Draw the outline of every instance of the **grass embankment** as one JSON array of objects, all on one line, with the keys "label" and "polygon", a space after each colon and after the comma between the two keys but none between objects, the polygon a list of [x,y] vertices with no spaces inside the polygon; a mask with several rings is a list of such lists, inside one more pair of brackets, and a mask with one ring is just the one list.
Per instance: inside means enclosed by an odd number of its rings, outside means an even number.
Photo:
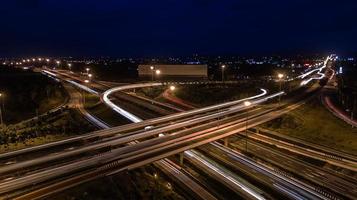
[{"label": "grass embankment", "polygon": [[220,103],[233,100],[245,98],[256,94],[260,92],[257,88],[247,84],[237,85],[228,84],[226,85],[190,85],[180,86],[175,90],[173,94],[184,101],[189,102],[195,105],[202,106],[206,106]]},{"label": "grass embankment", "polygon": [[357,155],[357,129],[352,127],[336,117],[325,108],[317,98],[315,98],[306,104],[291,112],[263,125],[264,128],[267,128],[278,132],[284,134],[322,145],[352,154]]},{"label": "grass embankment", "polygon": [[0,127],[0,152],[9,151],[37,145],[47,143],[53,141],[62,139],[70,136],[77,135],[89,132],[96,129],[84,119],[76,110],[68,109],[64,109],[44,116],[39,118],[39,120],[36,119],[28,121],[24,123],[20,123],[4,127]]},{"label": "grass embankment", "polygon": [[68,97],[61,84],[41,74],[30,71],[25,71],[21,69],[17,69],[4,67],[0,67],[0,92],[3,93],[4,106],[5,108],[3,114],[5,124],[13,124],[36,116],[36,109],[40,115],[54,108],[63,104]]},{"label": "grass embankment", "polygon": [[159,98],[162,93],[167,89],[167,85],[166,87],[164,86],[158,86],[154,87],[148,87],[136,89],[136,92],[137,94],[145,96],[149,98],[155,99]]},{"label": "grass embankment", "polygon": [[120,173],[111,177],[107,177],[84,184],[61,193],[51,199],[55,200],[66,199],[110,199],[151,199],[174,200],[183,200],[184,198],[175,192],[175,187],[165,180],[161,174],[157,173],[156,179],[154,175],[156,170],[150,166],[147,167]]},{"label": "grass embankment", "polygon": [[91,114],[97,117],[106,123],[111,126],[117,126],[129,123],[129,121],[123,117],[101,102],[99,97],[95,95],[87,93],[85,93],[85,109]]}]

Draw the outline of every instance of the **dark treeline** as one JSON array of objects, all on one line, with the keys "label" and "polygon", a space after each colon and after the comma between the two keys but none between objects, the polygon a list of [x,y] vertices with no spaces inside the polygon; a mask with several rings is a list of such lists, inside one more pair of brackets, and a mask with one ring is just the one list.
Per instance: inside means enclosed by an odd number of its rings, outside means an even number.
[{"label": "dark treeline", "polygon": [[4,121],[8,123],[14,123],[31,117],[36,115],[36,112],[41,113],[45,112],[53,106],[62,102],[66,94],[62,88],[61,84],[38,73],[30,71],[26,71],[22,69],[10,68],[2,66],[0,69],[0,91],[3,95],[0,102],[3,109]]},{"label": "dark treeline", "polygon": [[351,113],[356,119],[357,115],[357,78],[356,80],[357,74],[357,67],[354,63],[344,62],[340,62],[338,65],[338,69],[339,71],[339,67],[343,67],[343,73],[338,75],[338,97],[339,103],[343,106],[345,110]]}]

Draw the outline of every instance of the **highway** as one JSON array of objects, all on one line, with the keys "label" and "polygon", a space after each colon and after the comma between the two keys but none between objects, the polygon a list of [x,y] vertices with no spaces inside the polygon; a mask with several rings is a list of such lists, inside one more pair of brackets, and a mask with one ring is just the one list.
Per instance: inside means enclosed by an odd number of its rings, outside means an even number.
[{"label": "highway", "polygon": [[[61,172],[66,172],[66,170],[56,170],[54,171]],[[68,168],[66,169],[68,170],[72,170],[75,168],[70,167]],[[47,178],[50,176],[45,175],[47,176],[42,176],[42,178]],[[58,174],[55,173],[52,175],[56,176]],[[132,138],[132,140],[137,139],[139,138]],[[123,142],[128,142],[128,140],[126,140]],[[156,133],[155,133],[153,134],[158,134]],[[32,181],[34,181],[33,178]],[[32,179],[32,176],[31,177]]]},{"label": "highway", "polygon": [[[146,164],[196,147],[245,130],[246,126],[244,112],[239,119],[230,116],[235,120],[222,124],[216,125],[211,128],[206,127],[200,131],[192,131],[195,127],[194,125],[220,117],[233,115],[245,109],[241,100],[200,109],[174,114],[156,119],[141,122],[139,118],[134,117],[113,103],[113,108],[125,114],[129,114],[133,121],[137,119],[137,123],[121,127],[93,133],[86,139],[92,139],[97,137],[106,138],[113,136],[119,133],[126,133],[133,131],[132,135],[116,136],[114,138],[104,139],[103,143],[93,144],[102,146],[94,146],[82,147],[90,151],[97,148],[112,147],[127,143],[131,141],[147,139],[139,143],[113,149],[109,152],[102,153],[100,157],[88,158],[51,169],[48,169],[8,181],[2,182],[0,186],[1,191],[4,192],[18,188],[24,187],[31,179],[35,182],[41,182],[48,179],[97,166],[103,166],[94,171],[99,174],[112,173],[126,169],[132,169]],[[253,127],[277,117],[301,105],[301,102],[288,106],[282,106],[280,110],[272,109],[250,114],[247,127]],[[63,142],[19,152],[10,154],[3,156],[6,158],[29,152],[83,140],[80,136]],[[256,100],[252,101],[254,105],[262,103],[281,94],[268,95],[266,98],[264,92]],[[69,154],[56,154],[60,156],[53,158],[54,157],[46,158],[55,160],[65,158],[69,155],[75,155],[73,152],[84,149],[79,148],[74,151],[65,152]],[[23,167],[32,166],[31,162],[26,165],[16,163],[2,172],[5,173],[15,169],[17,167]],[[170,123],[172,120],[183,120],[180,123],[158,128],[152,125],[160,125],[160,123]],[[123,86],[121,88],[103,95],[103,100],[107,102],[111,102],[108,97],[111,93],[123,90]],[[179,128],[187,128],[187,126],[193,126],[192,129],[178,131]],[[250,190],[246,193],[254,197],[255,192]],[[39,164],[50,161],[39,160],[35,161]],[[149,138],[160,134],[165,133],[162,137]],[[183,117],[190,117],[194,118],[185,121]],[[149,126],[153,130],[141,130]],[[202,114],[201,118],[195,117]],[[113,170],[119,168],[119,170]]]},{"label": "highway", "polygon": [[[245,123],[240,120],[241,122],[218,130],[207,132],[203,131],[189,134],[185,136],[185,133],[167,135],[148,140],[135,144],[112,150],[110,152],[104,153],[99,157],[94,157],[66,165],[43,171],[19,178],[4,182],[0,184],[0,193],[20,188],[30,183],[42,182],[51,178],[77,171],[100,165],[105,165],[106,167],[100,170],[104,172],[120,165],[121,167],[119,171],[126,169],[132,169],[152,162],[196,147],[228,136],[240,132],[245,129]],[[289,106],[282,110],[272,112],[249,119],[249,123],[248,127],[253,127],[272,118],[294,109],[295,106]],[[133,138],[130,140],[134,140],[138,138]],[[109,164],[113,162],[115,164]]]},{"label": "highway", "polygon": [[[154,165],[155,165],[169,176],[175,177],[175,178],[180,184],[185,186],[184,188],[187,190],[191,191],[197,198],[202,199],[213,199],[211,200],[217,199],[213,196],[202,187],[195,182],[191,179],[188,176],[178,169],[178,166],[171,162],[167,159],[163,159],[154,163]],[[79,104],[83,102],[79,102],[78,101],[77,106],[81,112],[88,120],[89,121],[96,125],[100,128],[104,129],[108,129],[110,126],[99,120],[94,116],[89,113],[83,108],[83,104]],[[84,152],[86,151],[77,152],[79,151],[75,151],[68,155],[67,153],[67,157],[70,156],[74,156]],[[68,90],[68,92],[72,95],[81,95],[81,93],[72,90]],[[75,182],[71,185],[77,185],[82,182]],[[61,156],[60,159],[62,159],[66,156]],[[32,162],[32,167],[34,164],[34,162]],[[55,157],[59,157],[57,154]],[[32,196],[35,193],[31,193]],[[49,162],[48,160],[44,162]],[[67,88],[70,89],[74,89],[72,88]],[[74,99],[78,99],[76,98],[71,98]],[[24,165],[21,166],[24,167]]]}]

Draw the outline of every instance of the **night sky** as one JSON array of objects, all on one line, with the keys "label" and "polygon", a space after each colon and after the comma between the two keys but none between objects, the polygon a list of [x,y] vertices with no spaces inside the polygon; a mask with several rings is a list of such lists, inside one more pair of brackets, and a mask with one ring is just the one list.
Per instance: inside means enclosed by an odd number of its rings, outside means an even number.
[{"label": "night sky", "polygon": [[192,0],[130,0],[1,0],[0,5],[0,57],[9,56],[167,56],[190,55],[194,53],[209,55],[236,54],[256,54],[333,53],[344,54],[357,52],[357,0],[340,1],[320,0]]}]

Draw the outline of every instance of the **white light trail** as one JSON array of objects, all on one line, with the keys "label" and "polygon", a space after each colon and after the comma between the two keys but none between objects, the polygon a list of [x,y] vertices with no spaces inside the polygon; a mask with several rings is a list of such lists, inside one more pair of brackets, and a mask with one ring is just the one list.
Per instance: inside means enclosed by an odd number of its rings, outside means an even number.
[{"label": "white light trail", "polygon": [[196,159],[208,167],[213,170],[220,175],[227,179],[246,192],[255,198],[259,200],[265,200],[265,198],[260,194],[244,185],[244,184],[238,181],[237,178],[233,177],[233,176],[212,164],[205,159],[202,158],[193,151],[185,151],[184,154],[185,154]]},{"label": "white light trail", "polygon": [[100,94],[98,92],[93,90],[86,86],[78,83],[71,80],[65,80],[68,82],[86,91],[93,94],[98,95]]}]

